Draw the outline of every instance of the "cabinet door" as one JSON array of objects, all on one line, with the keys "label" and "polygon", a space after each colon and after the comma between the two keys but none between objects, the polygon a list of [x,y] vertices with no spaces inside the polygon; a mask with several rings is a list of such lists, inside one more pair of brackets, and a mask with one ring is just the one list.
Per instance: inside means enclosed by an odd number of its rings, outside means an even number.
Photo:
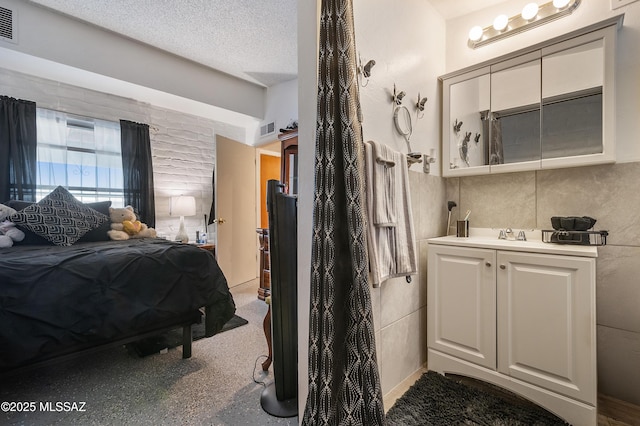
[{"label": "cabinet door", "polygon": [[540,50],[529,54],[517,57],[491,66],[491,123],[490,127],[491,153],[490,161],[491,173],[540,169],[540,111],[541,89],[541,69]]},{"label": "cabinet door", "polygon": [[615,44],[616,30],[614,26],[576,38],[543,49],[542,68],[542,167],[546,168],[615,162],[614,84]]},{"label": "cabinet door", "polygon": [[428,284],[428,347],[492,369],[496,369],[495,264],[495,251],[491,250],[431,245],[429,249]]},{"label": "cabinet door", "polygon": [[489,67],[481,69],[443,81],[443,176],[477,175],[489,172],[489,121],[490,99],[490,84]]},{"label": "cabinet door", "polygon": [[575,257],[509,252],[497,252],[498,267],[497,272],[498,370],[502,373],[588,403],[595,404],[596,398],[595,270],[595,259]]}]

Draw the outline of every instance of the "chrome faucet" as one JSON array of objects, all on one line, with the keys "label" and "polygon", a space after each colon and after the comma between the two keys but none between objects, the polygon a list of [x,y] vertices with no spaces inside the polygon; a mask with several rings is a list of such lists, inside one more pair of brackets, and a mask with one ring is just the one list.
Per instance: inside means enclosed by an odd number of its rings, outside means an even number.
[{"label": "chrome faucet", "polygon": [[517,240],[522,241],[527,241],[526,237],[525,232],[524,230],[520,230],[517,237]]},{"label": "chrome faucet", "polygon": [[505,232],[505,230],[501,229],[499,233],[498,239],[505,240],[507,239]]}]

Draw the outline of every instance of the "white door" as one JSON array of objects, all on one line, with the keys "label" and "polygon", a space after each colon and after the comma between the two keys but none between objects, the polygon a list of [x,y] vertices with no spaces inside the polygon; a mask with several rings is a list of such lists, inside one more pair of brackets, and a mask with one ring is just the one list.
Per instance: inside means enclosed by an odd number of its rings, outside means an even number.
[{"label": "white door", "polygon": [[496,341],[495,250],[429,245],[428,288],[428,347],[491,369],[496,368]]},{"label": "white door", "polygon": [[257,253],[258,249],[256,227],[256,181],[255,148],[221,136],[216,136],[216,194],[217,224],[217,237],[216,250],[218,262],[227,280],[230,287],[249,281],[256,278]]},{"label": "white door", "polygon": [[596,398],[595,270],[595,259],[569,256],[554,256],[538,254],[509,252],[498,252],[497,292],[498,304],[498,370],[502,373],[591,404],[595,404]]}]

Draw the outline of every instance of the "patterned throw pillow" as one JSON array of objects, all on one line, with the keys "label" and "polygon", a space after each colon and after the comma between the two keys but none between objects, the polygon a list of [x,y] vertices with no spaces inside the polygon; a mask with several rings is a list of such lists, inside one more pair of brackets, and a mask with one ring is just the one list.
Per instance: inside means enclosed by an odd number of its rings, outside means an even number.
[{"label": "patterned throw pillow", "polygon": [[89,231],[109,221],[109,217],[85,205],[79,201],[63,187],[59,186],[39,202],[31,205],[12,215],[9,220],[60,246],[68,246],[73,244]]}]

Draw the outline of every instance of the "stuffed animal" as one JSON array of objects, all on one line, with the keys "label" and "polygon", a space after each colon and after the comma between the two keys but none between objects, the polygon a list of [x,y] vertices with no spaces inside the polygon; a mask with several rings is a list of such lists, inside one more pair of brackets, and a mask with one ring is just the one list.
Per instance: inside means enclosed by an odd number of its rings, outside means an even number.
[{"label": "stuffed animal", "polygon": [[19,242],[23,240],[25,236],[24,232],[18,229],[15,224],[8,220],[9,216],[17,212],[15,209],[0,203],[0,248],[13,246],[14,242]]},{"label": "stuffed animal", "polygon": [[138,221],[135,214],[132,206],[127,206],[123,208],[109,208],[109,214],[111,222],[111,230],[107,232],[107,233],[112,240],[127,240],[130,238],[155,238],[157,234],[155,229],[149,227],[145,224]]}]

